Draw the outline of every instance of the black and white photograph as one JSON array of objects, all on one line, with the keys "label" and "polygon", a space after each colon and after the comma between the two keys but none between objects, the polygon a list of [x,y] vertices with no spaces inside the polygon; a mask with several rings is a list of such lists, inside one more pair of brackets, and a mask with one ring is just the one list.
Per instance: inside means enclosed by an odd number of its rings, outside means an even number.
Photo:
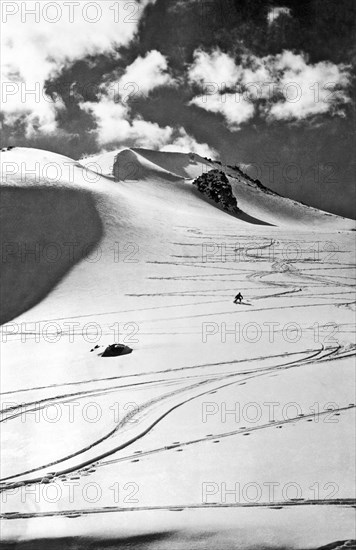
[{"label": "black and white photograph", "polygon": [[356,195],[355,191],[356,3],[351,0],[2,0],[0,7],[1,45],[0,338],[0,439],[0,550],[356,550],[355,485],[356,463],[355,387],[356,325]]}]

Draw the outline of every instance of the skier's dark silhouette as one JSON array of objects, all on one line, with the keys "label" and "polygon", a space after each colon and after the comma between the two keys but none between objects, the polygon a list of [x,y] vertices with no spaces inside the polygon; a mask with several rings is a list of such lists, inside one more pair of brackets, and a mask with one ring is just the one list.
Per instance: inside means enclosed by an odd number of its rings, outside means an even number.
[{"label": "skier's dark silhouette", "polygon": [[241,293],[239,292],[235,297],[234,302],[236,305],[238,301],[240,304],[243,299],[243,297]]}]

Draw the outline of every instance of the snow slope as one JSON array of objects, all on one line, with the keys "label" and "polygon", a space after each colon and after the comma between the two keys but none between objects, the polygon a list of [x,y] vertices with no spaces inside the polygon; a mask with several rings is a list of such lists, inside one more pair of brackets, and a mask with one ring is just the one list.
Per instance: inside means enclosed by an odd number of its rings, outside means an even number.
[{"label": "snow slope", "polygon": [[[251,223],[295,227],[301,229],[313,228],[321,231],[338,230],[350,230],[355,229],[355,222],[302,204],[296,201],[281,196],[259,185],[250,178],[232,167],[223,167],[220,163],[208,160],[196,154],[171,153],[134,148],[112,153],[112,166],[111,173],[119,181],[125,181],[158,178],[164,178],[168,181],[176,181],[181,178],[188,182],[198,177],[203,173],[213,169],[223,170],[227,174],[240,209],[246,214],[242,219]],[[95,162],[101,169],[101,174],[108,174],[108,153],[94,157]],[[85,159],[85,165],[90,159]]]},{"label": "snow slope", "polygon": [[[134,536],[145,535],[145,548],[313,548],[353,537],[352,481],[354,477],[353,421],[354,405],[354,252],[350,221],[313,210],[264,191],[229,174],[240,206],[249,215],[275,225],[260,225],[230,216],[203,199],[191,183],[206,161],[196,156],[133,149],[115,153],[120,178],[102,177],[71,159],[43,151],[17,148],[2,155],[4,190],[7,208],[3,218],[5,255],[2,289],[5,298],[1,371],[2,413],[2,540],[36,540],[36,548],[48,547],[47,538],[76,537],[77,548],[89,547],[83,537],[115,540],[114,547],[135,543]],[[105,346],[118,340],[134,349],[132,354],[115,358],[99,357]],[[238,290],[245,296],[242,305],[232,304]],[[24,178],[24,172],[37,166],[38,174]],[[279,210],[284,226],[277,227]]]}]

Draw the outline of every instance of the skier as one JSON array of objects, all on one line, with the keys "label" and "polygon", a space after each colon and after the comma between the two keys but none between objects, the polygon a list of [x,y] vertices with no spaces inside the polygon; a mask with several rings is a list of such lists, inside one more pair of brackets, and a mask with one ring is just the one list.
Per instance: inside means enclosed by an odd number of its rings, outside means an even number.
[{"label": "skier", "polygon": [[239,301],[240,305],[243,299],[243,297],[241,293],[240,292],[235,296],[234,302],[236,305]]}]

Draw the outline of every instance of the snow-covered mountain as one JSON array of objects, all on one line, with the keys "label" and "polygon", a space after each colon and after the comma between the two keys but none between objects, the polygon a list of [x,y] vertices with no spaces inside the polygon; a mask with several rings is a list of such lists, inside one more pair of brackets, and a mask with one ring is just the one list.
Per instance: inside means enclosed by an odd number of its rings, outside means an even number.
[{"label": "snow-covered mountain", "polygon": [[[196,155],[129,149],[88,158],[80,162],[41,150],[17,148],[2,153],[2,356],[1,379],[3,456],[1,474],[3,531],[7,541],[66,536],[122,539],[140,534],[147,537],[147,548],[157,548],[156,534],[167,548],[235,548],[265,547],[282,548],[313,548],[353,537],[352,481],[354,474],[353,434],[354,282],[353,222],[275,195],[232,168],[226,168]],[[212,168],[225,171],[242,214],[233,217],[205,198],[191,182]],[[118,341],[131,347],[133,353],[119,357],[101,357],[104,347]],[[244,296],[241,304],[232,303],[238,291]]]},{"label": "snow-covered mountain", "polygon": [[[188,183],[205,173],[213,169],[221,170],[227,175],[240,208],[245,215],[241,214],[241,220],[262,225],[267,224],[278,226],[292,226],[298,228],[311,228],[321,230],[352,230],[355,226],[354,221],[331,214],[278,195],[242,172],[238,167],[228,166],[222,166],[220,162],[210,160],[193,153],[176,153],[155,151],[139,148],[133,148],[110,153],[106,153],[85,159],[82,163],[96,169],[92,162],[100,167],[100,173],[114,177],[118,181],[128,181],[165,179],[174,183],[183,180]],[[188,184],[186,188],[187,196],[195,191]]]}]

